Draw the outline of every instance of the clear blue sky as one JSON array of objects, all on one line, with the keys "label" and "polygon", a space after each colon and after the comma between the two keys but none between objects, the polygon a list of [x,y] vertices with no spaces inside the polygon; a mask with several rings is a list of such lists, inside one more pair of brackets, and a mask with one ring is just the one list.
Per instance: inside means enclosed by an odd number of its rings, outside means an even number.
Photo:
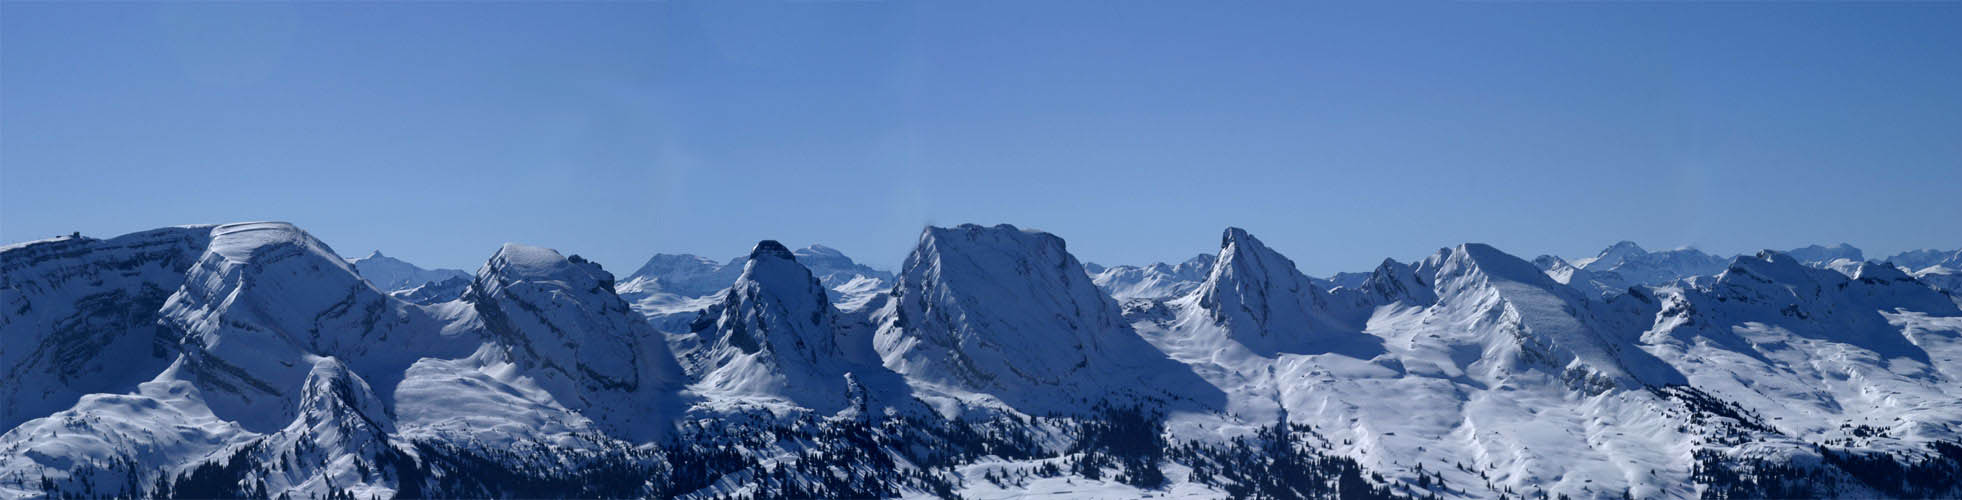
[{"label": "clear blue sky", "polygon": [[581,253],[625,273],[656,251],[735,257],[763,238],[831,245],[874,265],[896,268],[924,224],[1010,223],[1059,233],[1082,259],[1113,264],[1173,260],[1215,250],[1223,226],[1244,226],[1315,274],[1368,269],[1386,255],[1406,260],[1461,241],[1483,241],[1517,254],[1589,255],[1622,238],[1656,248],[1693,245],[1723,254],[1845,240],[1878,255],[1918,247],[1962,248],[1962,3],[1485,3],[1415,4],[1087,2],[803,2],[745,3],[91,4],[0,3],[0,240],[15,242],[77,231],[100,237],[163,225],[266,219],[295,221],[351,257],[377,248],[420,264],[473,269],[505,240]]}]

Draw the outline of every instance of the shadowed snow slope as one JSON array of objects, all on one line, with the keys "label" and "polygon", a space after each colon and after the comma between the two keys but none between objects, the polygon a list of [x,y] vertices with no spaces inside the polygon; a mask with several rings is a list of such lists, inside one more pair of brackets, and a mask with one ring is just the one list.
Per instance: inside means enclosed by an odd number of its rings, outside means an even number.
[{"label": "shadowed snow slope", "polygon": [[[109,386],[108,393],[84,397],[64,411],[23,423],[0,438],[0,447],[39,451],[4,458],[5,470],[65,474],[70,460],[118,460],[177,465],[283,428],[323,406],[308,388],[325,372],[332,378],[379,380],[391,391],[407,365],[424,356],[466,355],[477,337],[448,327],[430,311],[393,299],[374,288],[320,241],[285,223],[245,223],[178,228],[127,235],[83,250],[113,253],[90,260],[113,266],[115,277],[68,283],[86,288],[44,288],[32,281],[9,287],[11,297],[58,315],[88,304],[87,297],[123,296],[112,308],[121,319],[147,321],[149,328],[95,330],[106,342],[96,349],[72,350],[59,335],[43,337],[33,352],[72,352],[62,363],[44,364],[29,356],[30,371],[59,376],[65,369],[102,370],[70,387]],[[6,251],[8,263],[38,260],[31,245]],[[363,408],[384,409],[373,395],[362,398]],[[8,315],[8,325],[36,317]],[[133,377],[151,377],[147,383],[131,384]],[[79,298],[59,306],[56,298]],[[367,418],[381,422],[386,411]],[[37,404],[54,403],[44,395]],[[59,431],[36,432],[59,425]],[[145,291],[128,297],[128,289]]]},{"label": "shadowed snow slope", "polygon": [[210,226],[153,229],[110,239],[61,238],[11,246],[0,254],[0,303],[6,314],[0,314],[0,429],[11,429],[26,420],[71,407],[83,394],[128,392],[169,364],[175,357],[176,334],[158,324],[158,312],[209,243]]},{"label": "shadowed snow slope", "polygon": [[[310,354],[336,356],[358,372],[373,373],[390,382],[410,363],[425,355],[459,355],[469,350],[441,334],[437,320],[426,311],[391,298],[371,286],[321,242],[285,223],[224,224],[211,230],[211,244],[161,310],[163,324],[181,334],[183,375],[205,388],[204,399],[217,414],[259,432],[277,429],[294,416],[292,404],[311,367],[294,361]],[[283,407],[269,408],[268,400],[287,401]]]},{"label": "shadowed snow slope", "polygon": [[494,360],[514,365],[561,404],[607,426],[610,430],[636,436],[654,431],[644,420],[663,396],[684,382],[679,366],[658,333],[613,293],[613,277],[597,265],[575,255],[567,259],[554,250],[507,243],[484,265],[465,296],[491,336],[499,343],[503,355]]},{"label": "shadowed snow slope", "polygon": [[845,359],[836,339],[835,312],[821,283],[782,244],[766,240],[756,245],[735,284],[725,291],[721,302],[709,308],[695,323],[695,333],[702,337],[700,349],[683,354],[689,372],[698,380],[698,390],[742,396],[758,396],[785,400],[823,412],[833,412],[846,405]]},{"label": "shadowed snow slope", "polygon": [[929,227],[901,270],[893,301],[881,313],[875,345],[888,368],[956,396],[971,393],[989,396],[1025,413],[1075,412],[1088,410],[1092,402],[1133,398],[1190,399],[1204,404],[1217,401],[1217,392],[1141,340],[1123,321],[1114,304],[1090,280],[1080,263],[1068,253],[1061,237],[1006,225],[990,227],[964,225],[951,228]]}]

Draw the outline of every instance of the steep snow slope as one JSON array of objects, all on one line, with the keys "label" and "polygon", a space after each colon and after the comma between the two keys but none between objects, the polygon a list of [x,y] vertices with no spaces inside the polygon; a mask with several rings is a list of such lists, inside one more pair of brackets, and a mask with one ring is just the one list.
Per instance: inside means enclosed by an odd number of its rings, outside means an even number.
[{"label": "steep snow slope", "polygon": [[[1735,459],[1774,457],[1802,464],[1821,460],[1822,443],[1838,452],[1885,453],[1908,457],[1928,456],[1931,442],[1956,442],[1962,421],[1962,384],[1954,378],[1962,374],[1962,314],[1953,303],[1889,265],[1862,264],[1850,278],[1831,271],[1811,268],[1784,254],[1768,251],[1735,260],[1723,274],[1707,284],[1658,288],[1653,324],[1642,337],[1643,349],[1671,362],[1699,390],[1737,406],[1761,431],[1755,440],[1730,438],[1721,455]],[[1957,491],[1888,492],[1890,496],[1947,496]],[[1870,496],[1884,493],[1827,489],[1816,494]],[[1828,466],[1827,475],[1860,469]],[[1899,485],[1864,482],[1893,490]]]},{"label": "steep snow slope", "polygon": [[680,367],[660,335],[613,293],[614,277],[596,264],[576,256],[565,257],[553,250],[507,243],[484,265],[464,297],[478,321],[497,345],[488,352],[481,350],[471,357],[481,371],[496,373],[507,367],[518,374],[497,373],[499,380],[515,384],[514,375],[548,393],[556,403],[595,421],[610,432],[642,439],[662,433],[659,408],[672,399],[671,393],[685,382]]},{"label": "steep snow slope", "polygon": [[311,354],[335,356],[362,372],[379,374],[396,373],[422,356],[468,353],[453,341],[457,334],[443,334],[437,319],[426,311],[392,299],[374,288],[326,246],[303,231],[285,223],[243,223],[213,227],[209,247],[161,309],[163,325],[181,334],[183,375],[204,389],[204,401],[221,417],[262,433],[281,427],[295,415],[294,399],[310,371],[310,364],[295,362]]},{"label": "steep snow slope", "polygon": [[[8,372],[39,379],[22,385],[37,392],[8,408],[62,405],[61,392],[99,391],[21,423],[0,437],[0,477],[0,495],[23,494],[26,477],[48,477],[60,485],[100,487],[104,493],[153,494],[156,469],[196,486],[190,468],[206,460],[243,464],[253,487],[270,494],[321,495],[337,490],[388,495],[394,487],[364,468],[387,456],[402,458],[388,443],[391,435],[456,442],[590,442],[602,432],[642,440],[666,433],[683,377],[658,335],[611,292],[611,276],[587,261],[511,244],[486,263],[463,300],[424,307],[402,302],[374,288],[322,243],[287,223],[248,223],[148,231],[102,242],[78,240],[55,242],[76,245],[50,255],[42,244],[10,247],[5,262],[42,273],[10,273],[9,301],[50,312],[46,317],[15,308],[6,320],[42,352],[62,352],[64,338],[32,334],[38,321],[63,322],[89,297],[122,297],[106,309],[125,315],[147,314],[156,330],[110,330],[106,348],[30,358]],[[120,289],[175,288],[161,301],[127,298]],[[59,262],[59,256],[85,257],[107,251],[89,260],[107,268]],[[149,363],[160,347],[169,363]],[[72,281],[77,272],[96,274],[86,282]],[[129,383],[127,377],[149,377],[149,382]],[[284,463],[277,474],[261,468]]]},{"label": "steep snow slope", "polygon": [[[1496,375],[1535,367],[1552,370],[1575,387],[1594,392],[1612,387],[1637,387],[1642,383],[1659,384],[1671,382],[1670,374],[1647,356],[1631,355],[1623,350],[1624,339],[1618,338],[1604,325],[1594,321],[1590,304],[1572,289],[1559,284],[1524,261],[1483,244],[1467,244],[1435,254],[1418,266],[1417,275],[1431,275],[1432,288],[1439,302],[1428,309],[1432,316],[1462,325],[1495,325],[1497,336],[1480,335],[1479,345],[1510,351],[1491,367]],[[1490,361],[1498,353],[1487,349],[1482,356]]]},{"label": "steep snow slope", "polygon": [[1084,412],[1096,401],[1122,402],[1136,398],[1190,400],[1202,404],[1217,403],[1217,392],[1143,341],[1124,322],[1115,305],[1090,280],[1080,263],[1068,253],[1061,237],[1006,225],[985,227],[970,224],[951,228],[926,228],[899,275],[893,298],[876,316],[875,346],[886,366],[916,382],[922,389],[961,402],[988,404],[994,400],[1023,413]]},{"label": "steep snow slope", "polygon": [[360,275],[382,290],[392,292],[412,289],[431,283],[436,283],[458,278],[468,279],[471,275],[465,271],[454,269],[424,269],[407,262],[384,255],[378,250],[363,258],[349,260]]},{"label": "steep snow slope", "polygon": [[323,496],[336,490],[358,495],[393,495],[396,489],[380,483],[365,467],[385,460],[382,456],[398,452],[390,445],[389,436],[397,430],[391,414],[366,381],[333,358],[311,358],[312,367],[299,395],[300,412],[286,427],[234,452],[248,454],[259,462],[278,463],[290,458],[291,463],[280,472],[262,477],[266,490]]},{"label": "steep snow slope", "polygon": [[176,335],[158,324],[158,311],[209,242],[210,226],[157,229],[104,240],[84,238],[60,238],[9,246],[0,259],[0,345],[0,428],[11,428],[28,419],[48,415],[74,404],[83,394],[128,392],[170,363],[175,356]]},{"label": "steep snow slope", "polygon": [[1192,294],[1198,306],[1209,312],[1213,322],[1225,328],[1231,338],[1252,351],[1265,355],[1281,352],[1303,353],[1315,349],[1340,348],[1338,344],[1355,340],[1342,338],[1351,331],[1330,316],[1328,294],[1299,272],[1292,261],[1273,251],[1242,229],[1229,227],[1223,234],[1217,262],[1209,276]]},{"label": "steep snow slope", "polygon": [[[1591,302],[1547,277],[1533,265],[1483,245],[1469,244],[1444,250],[1414,267],[1387,260],[1357,289],[1337,288],[1330,299],[1333,311],[1316,308],[1310,294],[1284,298],[1307,315],[1335,319],[1343,307],[1365,307],[1367,323],[1321,334],[1349,338],[1336,349],[1270,353],[1248,348],[1234,330],[1252,322],[1213,322],[1221,305],[1193,295],[1163,303],[1170,312],[1132,315],[1146,338],[1226,391],[1229,414],[1254,422],[1283,419],[1313,426],[1341,454],[1358,457],[1369,468],[1400,479],[1433,474],[1465,487],[1453,496],[1494,498],[1506,489],[1584,496],[1615,496],[1626,489],[1640,495],[1686,495],[1688,440],[1659,409],[1667,405],[1642,390],[1643,380],[1670,381],[1670,371],[1645,355],[1623,354],[1633,347],[1590,316]],[[1235,427],[1203,416],[1175,417],[1171,427],[1186,436],[1236,435]],[[1268,273],[1215,273],[1216,281],[1290,282],[1293,274],[1269,265]],[[1236,288],[1268,290],[1268,302],[1283,301],[1284,288],[1263,284]],[[1234,247],[1236,231],[1228,230],[1225,247]]]},{"label": "steep snow slope", "polygon": [[835,313],[819,280],[787,248],[768,239],[756,245],[740,275],[718,304],[707,309],[695,323],[693,333],[701,338],[697,347],[680,353],[688,372],[699,382],[695,386],[700,391],[731,396],[772,398],[828,413],[842,409],[846,403],[845,358],[836,338]]},{"label": "steep snow slope", "polygon": [[[1840,424],[1897,426],[1896,431],[1912,432],[1917,413],[1938,409],[1935,427],[1947,426],[1960,402],[1953,378],[1962,367],[1942,362],[1936,354],[1954,355],[1953,331],[1941,333],[1920,318],[1949,318],[1962,314],[1951,301],[1890,266],[1864,263],[1851,279],[1831,271],[1810,268],[1785,255],[1770,251],[1738,259],[1709,286],[1660,288],[1654,325],[1642,337],[1645,349],[1673,362],[1698,387],[1772,417],[1771,427],[1815,442],[1840,437]],[[1911,322],[1923,332],[1903,331]]]},{"label": "steep snow slope", "polygon": [[[175,289],[160,304],[139,299],[115,305],[123,314],[148,314],[158,329],[142,343],[167,345],[168,368],[156,369],[143,362],[153,351],[109,361],[120,369],[104,380],[135,376],[153,377],[138,386],[84,397],[67,410],[23,423],[0,438],[0,448],[34,451],[9,457],[0,467],[18,474],[35,473],[68,480],[79,459],[100,468],[104,464],[178,466],[277,431],[307,411],[306,389],[323,355],[347,361],[354,369],[378,374],[388,381],[419,356],[469,351],[452,346],[462,333],[443,330],[438,320],[422,309],[394,300],[372,287],[323,244],[298,229],[284,223],[243,223],[139,233],[109,241],[127,242],[167,235],[176,251],[190,250],[184,267],[130,262],[127,286]],[[130,483],[122,478],[93,478],[94,482]],[[22,294],[29,302],[47,297]],[[134,354],[105,349],[101,354]]]}]

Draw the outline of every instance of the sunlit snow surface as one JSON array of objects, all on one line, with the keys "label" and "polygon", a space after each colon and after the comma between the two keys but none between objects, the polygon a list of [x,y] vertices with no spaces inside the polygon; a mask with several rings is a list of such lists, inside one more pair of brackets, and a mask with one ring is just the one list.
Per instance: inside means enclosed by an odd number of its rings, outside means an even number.
[{"label": "sunlit snow surface", "polygon": [[[1527,261],[1478,243],[1447,248],[1411,265],[1388,260],[1372,273],[1350,273],[1332,290],[1241,229],[1223,231],[1218,252],[1175,266],[1084,268],[1055,235],[1005,225],[928,228],[897,275],[878,272],[821,246],[792,251],[771,241],[728,264],[690,256],[658,256],[625,281],[576,255],[514,243],[499,248],[475,274],[446,286],[394,290],[298,228],[280,222],[165,228],[104,240],[73,237],[10,245],[0,251],[6,295],[0,298],[1,497],[37,496],[42,476],[74,488],[81,472],[97,494],[141,493],[158,479],[237,457],[268,467],[255,476],[271,494],[389,496],[404,486],[374,467],[389,460],[434,460],[412,444],[434,443],[556,467],[660,446],[708,424],[781,432],[814,422],[843,426],[882,418],[949,419],[1014,426],[1046,454],[1035,458],[984,457],[942,470],[960,495],[977,498],[1228,497],[1175,461],[1160,462],[1166,484],[1143,490],[1110,478],[1026,475],[1037,467],[1074,464],[1074,422],[1099,418],[1099,408],[1142,408],[1161,415],[1169,442],[1227,443],[1284,420],[1312,428],[1314,448],[1353,459],[1406,493],[1421,469],[1450,483],[1445,497],[1492,498],[1539,492],[1576,497],[1697,497],[1699,454],[1817,467],[1819,446],[1913,458],[1962,431],[1962,316],[1947,252],[1902,253],[1897,264],[1866,262],[1850,246],[1801,249],[1802,260],[1775,251],[1721,261],[1692,250],[1653,252],[1620,243],[1592,259]],[[741,448],[760,464],[789,465],[815,445],[792,433]],[[675,495],[754,492],[750,469]],[[1848,478],[1811,495],[1861,497],[1884,495]],[[715,447],[764,438],[720,434]]]}]

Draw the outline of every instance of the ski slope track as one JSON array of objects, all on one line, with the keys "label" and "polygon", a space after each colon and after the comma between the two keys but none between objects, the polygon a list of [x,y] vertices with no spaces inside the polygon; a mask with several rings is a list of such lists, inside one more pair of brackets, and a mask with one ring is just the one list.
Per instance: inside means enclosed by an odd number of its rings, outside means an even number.
[{"label": "ski slope track", "polygon": [[165,227],[101,240],[77,235],[0,246],[0,497],[351,498],[478,497],[836,498],[840,497],[1295,498],[1962,498],[1962,250],[1916,250],[1874,260],[1846,243],[1723,257],[1688,248],[1653,252],[1623,241],[1582,259],[1543,255],[1527,260],[1482,243],[1455,244],[1408,263],[1387,258],[1374,269],[1313,278],[1246,229],[1226,228],[1215,241],[1194,234],[1196,256],[1178,264],[1084,265],[1058,235],[1004,224],[925,228],[909,256],[890,273],[818,244],[795,250],[767,239],[736,260],[659,253],[622,279],[582,256],[513,242],[494,249],[476,273],[424,268],[376,253],[353,261],[286,222]]}]

